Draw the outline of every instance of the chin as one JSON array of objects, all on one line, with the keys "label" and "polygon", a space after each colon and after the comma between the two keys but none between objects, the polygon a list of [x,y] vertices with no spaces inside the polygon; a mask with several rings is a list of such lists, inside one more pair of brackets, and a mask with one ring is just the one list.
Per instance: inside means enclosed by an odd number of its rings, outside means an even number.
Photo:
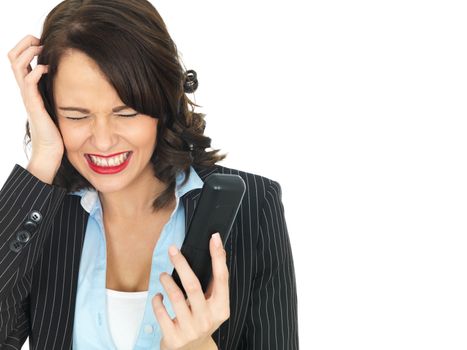
[{"label": "chin", "polygon": [[108,194],[121,191],[121,190],[125,187],[120,185],[118,186],[100,186],[96,184],[93,184],[94,188],[100,193],[104,194]]},{"label": "chin", "polygon": [[128,184],[128,174],[123,175],[106,175],[95,173],[91,168],[86,168],[81,174],[96,190],[102,193],[108,193],[117,192],[125,188]]}]

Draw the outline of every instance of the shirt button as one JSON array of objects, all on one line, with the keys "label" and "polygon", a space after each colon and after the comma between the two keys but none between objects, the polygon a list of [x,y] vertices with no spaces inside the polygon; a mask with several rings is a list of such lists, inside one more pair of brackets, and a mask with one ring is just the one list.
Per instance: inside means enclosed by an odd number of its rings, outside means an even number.
[{"label": "shirt button", "polygon": [[153,333],[153,329],[152,325],[148,324],[147,323],[144,327],[144,331],[146,334],[150,334]]}]

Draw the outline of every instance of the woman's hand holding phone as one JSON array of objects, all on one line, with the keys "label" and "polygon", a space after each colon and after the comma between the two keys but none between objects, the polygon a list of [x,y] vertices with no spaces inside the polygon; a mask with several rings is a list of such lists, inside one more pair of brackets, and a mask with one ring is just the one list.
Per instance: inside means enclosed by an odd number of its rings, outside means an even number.
[{"label": "woman's hand holding phone", "polygon": [[171,319],[164,305],[160,294],[155,295],[152,302],[155,315],[161,327],[163,335],[160,346],[160,350],[175,350],[218,349],[211,336],[214,331],[226,320],[230,317],[229,286],[229,273],[226,261],[226,253],[219,235],[216,246],[216,237],[210,239],[210,250],[212,262],[212,278],[205,294],[202,289],[200,282],[181,252],[177,250],[174,256],[169,254],[172,262],[188,295],[188,300],[185,299],[184,295],[171,276],[165,273],[161,274],[160,279],[173,307],[176,317]]},{"label": "woman's hand holding phone", "polygon": [[38,64],[33,70],[30,64],[34,57],[41,53],[40,39],[28,34],[8,53],[8,57],[17,82],[20,89],[23,101],[27,112],[30,130],[32,147],[32,153],[28,168],[35,175],[45,182],[50,184],[59,168],[64,151],[64,144],[59,130],[46,110],[43,100],[38,88],[38,84],[43,74],[47,74],[48,66]]}]

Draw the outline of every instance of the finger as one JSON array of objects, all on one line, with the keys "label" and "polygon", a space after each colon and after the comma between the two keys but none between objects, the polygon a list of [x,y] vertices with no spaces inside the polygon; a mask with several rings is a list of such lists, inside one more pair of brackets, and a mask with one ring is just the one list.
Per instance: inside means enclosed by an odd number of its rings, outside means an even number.
[{"label": "finger", "polygon": [[164,288],[168,296],[177,319],[180,329],[186,331],[192,329],[193,322],[192,313],[185,300],[184,294],[182,292],[171,276],[168,273],[164,272],[160,276],[160,281]]},{"label": "finger", "polygon": [[12,64],[12,69],[14,73],[16,79],[21,87],[25,78],[32,70],[30,63],[33,60],[34,56],[38,55],[42,52],[43,46],[31,46],[24,51]]},{"label": "finger", "polygon": [[8,56],[9,59],[12,64],[20,54],[27,48],[34,45],[40,45],[40,39],[31,35],[27,35],[22,39],[18,42],[18,43],[13,49],[9,51]]},{"label": "finger", "polygon": [[31,106],[26,106],[28,113],[35,113],[34,108],[39,108],[40,111],[43,106],[43,101],[38,89],[38,83],[42,75],[43,74],[47,73],[48,69],[48,65],[37,65],[30,74],[27,75],[24,80],[24,86],[23,91],[25,95],[25,101],[31,102]]},{"label": "finger", "polygon": [[[209,300],[211,304],[213,312],[218,316],[219,312],[223,316],[228,318],[229,313],[229,273],[226,261],[226,252],[221,241],[219,234],[218,233],[213,235],[210,241],[210,251],[212,259],[212,295]],[[216,246],[217,237],[220,244],[220,246]]]},{"label": "finger", "polygon": [[23,51],[13,63],[13,67],[20,73],[23,73],[23,76],[27,75],[32,69],[30,64],[34,58],[34,57],[38,55],[42,52],[43,48],[43,44],[42,46],[33,46],[29,47]]},{"label": "finger", "polygon": [[167,311],[162,301],[163,297],[161,296],[163,295],[158,293],[153,297],[152,302],[153,310],[156,318],[160,326],[165,337],[169,337],[176,333],[176,327],[173,321]]},{"label": "finger", "polygon": [[[176,249],[176,254],[174,255],[169,254],[171,261],[178,274],[191,306],[192,313],[196,315],[205,314],[207,313],[208,309],[205,296],[202,289],[201,284],[198,278],[188,263],[186,259],[181,252]],[[171,248],[176,247],[172,245],[169,250],[170,253]]]}]

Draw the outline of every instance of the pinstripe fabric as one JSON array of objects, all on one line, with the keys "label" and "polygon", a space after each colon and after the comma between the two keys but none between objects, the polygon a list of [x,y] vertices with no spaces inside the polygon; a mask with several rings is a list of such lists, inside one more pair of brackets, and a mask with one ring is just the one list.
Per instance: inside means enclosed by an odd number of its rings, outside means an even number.
[{"label": "pinstripe fabric", "polygon": [[[42,182],[17,163],[0,191],[0,349],[20,349],[29,335],[30,350],[71,349],[74,313],[79,265],[86,226],[89,215],[80,204],[80,197],[66,194],[65,190]],[[225,246],[229,271],[230,305],[230,318],[215,331],[213,338],[220,349],[298,349],[297,294],[293,259],[281,197],[281,188],[278,182],[262,176],[217,165],[209,168],[193,167],[203,181],[212,173],[238,174],[245,180],[247,189],[230,234]],[[21,228],[31,210],[38,210],[44,218],[22,250],[16,253],[9,248],[10,242]],[[184,203],[186,228],[194,212],[201,190],[195,189],[185,194],[181,199]]]}]

